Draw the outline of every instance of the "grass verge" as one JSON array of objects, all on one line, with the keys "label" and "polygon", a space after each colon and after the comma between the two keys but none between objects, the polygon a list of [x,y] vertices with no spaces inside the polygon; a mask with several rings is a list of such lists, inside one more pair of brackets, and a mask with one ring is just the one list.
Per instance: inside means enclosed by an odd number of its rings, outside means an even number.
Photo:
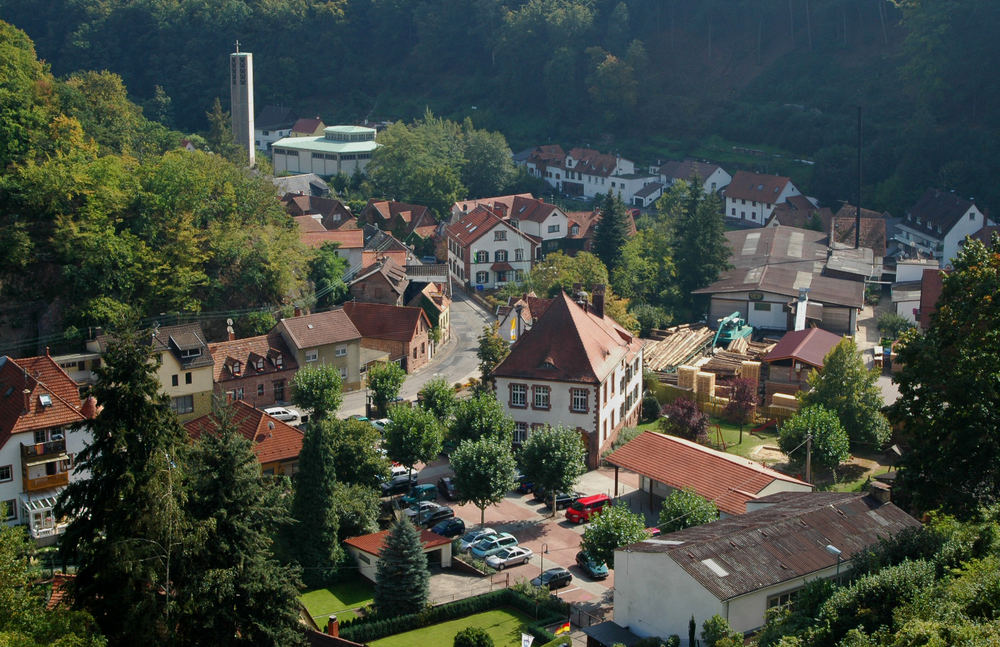
[{"label": "grass verge", "polygon": [[325,626],[328,616],[335,613],[341,621],[357,616],[356,610],[372,602],[374,592],[373,585],[359,577],[334,584],[328,587],[311,590],[300,595],[300,599],[312,617],[320,627]]},{"label": "grass verge", "polygon": [[511,608],[503,608],[484,612],[379,639],[369,643],[370,647],[409,647],[415,645],[451,645],[455,635],[464,628],[474,626],[483,628],[491,637],[496,647],[515,647],[521,645],[521,628],[534,620],[531,616]]}]

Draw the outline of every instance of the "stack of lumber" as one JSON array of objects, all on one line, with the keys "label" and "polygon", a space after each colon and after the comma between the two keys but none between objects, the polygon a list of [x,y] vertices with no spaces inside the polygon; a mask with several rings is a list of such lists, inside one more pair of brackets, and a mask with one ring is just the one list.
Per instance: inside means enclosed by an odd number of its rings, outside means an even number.
[{"label": "stack of lumber", "polygon": [[698,402],[706,402],[712,399],[715,393],[715,382],[716,374],[708,372],[698,372],[696,375],[696,384],[695,389]]},{"label": "stack of lumber", "polygon": [[677,369],[678,379],[678,386],[683,389],[693,391],[695,387],[696,374],[700,371],[696,368],[691,366],[682,366]]},{"label": "stack of lumber", "polygon": [[751,341],[747,338],[741,338],[735,340],[729,344],[726,350],[730,352],[746,355],[755,360],[760,361],[769,353],[776,343],[775,341],[766,339],[758,342]]},{"label": "stack of lumber", "polygon": [[705,364],[700,367],[702,371],[710,372],[722,377],[732,377],[740,375],[741,368],[745,362],[753,361],[753,358],[747,355],[723,350],[718,350]]},{"label": "stack of lumber", "polygon": [[647,368],[653,371],[671,371],[688,360],[705,346],[710,343],[714,335],[713,331],[703,324],[685,324],[662,330],[655,330],[651,332],[652,340],[647,342],[644,351],[644,358]]}]

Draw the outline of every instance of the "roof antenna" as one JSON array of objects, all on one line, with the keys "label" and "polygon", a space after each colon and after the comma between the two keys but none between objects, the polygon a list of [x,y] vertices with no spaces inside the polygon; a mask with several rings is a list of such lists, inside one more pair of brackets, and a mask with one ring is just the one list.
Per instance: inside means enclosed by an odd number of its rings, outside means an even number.
[{"label": "roof antenna", "polygon": [[239,41],[237,40],[236,39],[235,44],[236,53],[240,53],[239,50]]}]

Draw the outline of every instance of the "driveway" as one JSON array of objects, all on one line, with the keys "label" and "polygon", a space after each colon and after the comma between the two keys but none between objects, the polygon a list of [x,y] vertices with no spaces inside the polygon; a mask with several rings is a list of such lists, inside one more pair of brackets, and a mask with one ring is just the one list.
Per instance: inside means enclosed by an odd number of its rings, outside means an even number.
[{"label": "driveway", "polygon": [[[437,377],[444,377],[449,384],[464,383],[471,377],[479,377],[477,350],[478,338],[485,323],[494,321],[493,315],[482,308],[475,302],[470,299],[460,289],[455,292],[451,308],[452,336],[437,352],[430,362],[407,377],[400,391],[400,396],[408,400],[415,399],[420,389],[428,382]],[[342,418],[352,415],[365,415],[366,390],[345,393],[338,415]]]}]

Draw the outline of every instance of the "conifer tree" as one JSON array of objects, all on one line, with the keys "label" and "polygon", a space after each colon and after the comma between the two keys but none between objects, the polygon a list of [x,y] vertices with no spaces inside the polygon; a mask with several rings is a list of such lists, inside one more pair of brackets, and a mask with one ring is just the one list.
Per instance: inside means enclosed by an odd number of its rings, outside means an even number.
[{"label": "conifer tree", "polygon": [[296,559],[303,569],[303,581],[310,586],[318,586],[328,581],[333,575],[342,555],[338,539],[338,522],[335,503],[336,499],[335,454],[329,426],[313,421],[308,424],[299,458],[298,470],[294,480],[294,497],[292,503],[292,515],[294,523],[287,533],[290,539],[286,546],[288,556]]},{"label": "conifer tree", "polygon": [[628,217],[625,206],[620,197],[610,192],[594,204],[600,210],[602,215],[595,228],[593,242],[593,253],[603,262],[609,273],[613,272],[621,262],[621,252],[629,236]]},{"label": "conifer tree", "polygon": [[417,529],[406,518],[396,521],[386,538],[377,566],[374,600],[375,609],[379,615],[386,617],[419,612],[427,605],[429,596],[429,572],[426,558]]},{"label": "conifer tree", "polygon": [[179,602],[178,631],[181,645],[298,645],[304,643],[304,635],[299,626],[297,595],[298,571],[293,567],[282,565],[275,559],[272,542],[280,524],[287,521],[282,499],[287,494],[284,479],[264,479],[250,441],[237,432],[228,409],[217,413],[219,428],[215,433],[204,434],[194,445],[188,462],[189,494],[187,510],[194,528],[188,539],[177,582]]},{"label": "conifer tree", "polygon": [[86,423],[92,431],[92,443],[77,455],[77,469],[89,472],[89,478],[71,483],[63,493],[55,514],[73,518],[60,545],[64,558],[79,564],[73,595],[77,605],[90,610],[111,645],[165,644],[173,632],[174,580],[179,565],[181,539],[184,535],[184,479],[181,457],[186,447],[186,434],[171,411],[155,374],[160,362],[151,360],[146,342],[135,332],[125,332],[112,339],[98,370],[98,381],[92,392],[103,408],[99,416]]}]

